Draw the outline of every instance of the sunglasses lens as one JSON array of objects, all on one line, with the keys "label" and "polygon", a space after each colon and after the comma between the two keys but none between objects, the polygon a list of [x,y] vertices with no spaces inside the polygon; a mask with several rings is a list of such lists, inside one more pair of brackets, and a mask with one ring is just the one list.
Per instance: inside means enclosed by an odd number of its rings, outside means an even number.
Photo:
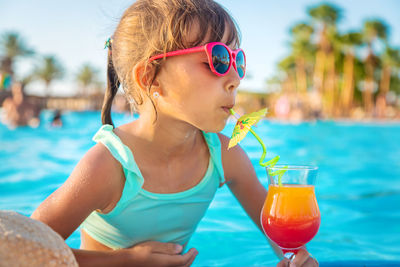
[{"label": "sunglasses lens", "polygon": [[224,74],[228,71],[229,65],[230,60],[228,51],[227,50],[224,46],[220,45],[215,45],[212,49],[212,59],[215,70],[217,72],[220,74]]},{"label": "sunglasses lens", "polygon": [[239,51],[239,52],[236,57],[236,61],[237,71],[240,78],[243,78],[245,73],[245,59],[243,51]]}]

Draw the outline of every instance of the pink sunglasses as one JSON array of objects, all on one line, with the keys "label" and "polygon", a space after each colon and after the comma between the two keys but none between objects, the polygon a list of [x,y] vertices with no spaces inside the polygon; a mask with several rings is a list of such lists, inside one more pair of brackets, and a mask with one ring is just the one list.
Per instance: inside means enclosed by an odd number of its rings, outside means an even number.
[{"label": "pink sunglasses", "polygon": [[149,61],[150,62],[154,60],[170,56],[182,55],[192,53],[205,51],[207,55],[209,66],[212,72],[218,76],[223,76],[228,73],[232,66],[238,74],[240,79],[243,79],[245,75],[246,64],[246,60],[244,52],[242,49],[231,50],[228,46],[223,43],[219,42],[212,42],[201,46],[179,50],[169,52],[162,54],[156,55],[150,58]]}]

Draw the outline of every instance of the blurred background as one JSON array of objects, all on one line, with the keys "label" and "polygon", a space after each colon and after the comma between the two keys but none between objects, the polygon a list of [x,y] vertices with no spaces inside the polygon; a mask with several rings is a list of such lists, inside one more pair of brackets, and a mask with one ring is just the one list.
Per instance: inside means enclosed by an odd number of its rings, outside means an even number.
[{"label": "blurred background", "polygon": [[[292,1],[286,0],[276,3],[253,1],[249,4],[242,1],[220,1],[232,14],[242,31],[242,47],[246,51],[248,63],[248,74],[239,88],[237,107],[244,113],[267,105],[270,109],[269,116],[283,120],[295,121],[336,118],[357,120],[374,119],[392,120],[399,119],[400,93],[399,69],[400,65],[400,23],[396,11],[400,6],[399,1],[332,1],[328,3],[315,1]],[[105,85],[106,50],[103,49],[105,40],[111,35],[123,11],[132,1],[80,1],[56,2],[44,0],[37,2],[18,0],[14,1],[0,1],[0,15],[2,19],[0,26],[0,104],[7,97],[11,96],[13,83],[19,83],[31,103],[42,109],[82,110],[99,110]],[[116,109],[124,111],[127,107],[123,99],[117,99]]]},{"label": "blurred background", "polygon": [[[308,245],[309,250],[321,262],[321,266],[400,266],[400,141],[400,22],[399,17],[400,1],[394,0],[337,0],[328,2],[305,0],[260,1],[217,0],[229,10],[241,29],[242,45],[247,57],[247,75],[239,87],[235,110],[241,114],[268,107],[270,113],[255,128],[268,147],[267,159],[280,154],[282,164],[313,164],[319,167],[316,190],[322,220],[318,234]],[[107,52],[104,48],[105,41],[111,36],[123,11],[133,2],[125,0],[56,1],[0,0],[0,209],[14,210],[29,216],[39,204],[65,181],[79,160],[93,144],[91,138],[101,125],[100,112],[105,86]],[[227,188],[222,187],[189,244],[201,251],[193,266],[274,266],[277,262],[264,237],[244,213]],[[251,160],[262,183],[268,187],[265,170],[258,165],[262,149],[254,138],[248,136],[240,143]],[[137,114],[132,114],[123,95],[118,94],[113,105],[113,120],[117,126],[137,118]],[[79,248],[81,234],[76,230],[66,242],[72,247]],[[231,119],[222,133],[231,136],[235,122]]]}]

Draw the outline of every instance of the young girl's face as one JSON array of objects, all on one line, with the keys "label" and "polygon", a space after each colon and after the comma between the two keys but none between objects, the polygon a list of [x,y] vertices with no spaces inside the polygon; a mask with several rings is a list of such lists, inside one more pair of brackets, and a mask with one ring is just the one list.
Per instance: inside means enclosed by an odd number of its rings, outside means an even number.
[{"label": "young girl's face", "polygon": [[[240,78],[234,68],[231,68],[225,76],[220,77],[211,72],[205,51],[189,54],[170,57],[165,61],[157,78],[162,92],[162,96],[157,106],[159,111],[167,115],[192,125],[204,131],[211,132],[218,132],[223,129],[230,114],[229,110],[235,103],[235,99],[237,88],[240,82]],[[227,35],[220,41],[226,43]],[[235,47],[229,46],[233,49]]]}]

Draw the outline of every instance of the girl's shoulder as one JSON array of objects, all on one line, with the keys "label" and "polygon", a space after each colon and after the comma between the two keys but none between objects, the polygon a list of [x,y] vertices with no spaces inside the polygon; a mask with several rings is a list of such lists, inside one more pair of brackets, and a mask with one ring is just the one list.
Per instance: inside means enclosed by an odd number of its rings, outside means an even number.
[{"label": "girl's shoulder", "polygon": [[249,173],[253,173],[254,169],[250,160],[244,150],[240,146],[239,144],[229,149],[228,148],[230,138],[224,135],[225,134],[217,133],[221,143],[221,155],[224,172],[227,183],[235,181],[236,179],[240,179],[242,174]]},{"label": "girl's shoulder", "polygon": [[230,138],[227,136],[221,133],[218,133],[218,136],[221,143],[221,150],[222,158],[229,161],[234,160],[239,160],[244,156],[248,157],[247,156],[244,151],[240,146],[239,144],[233,147],[228,149]]},{"label": "girl's shoulder", "polygon": [[115,172],[121,169],[119,162],[115,159],[106,146],[99,142],[95,144],[92,148],[88,150],[81,160],[86,165],[86,167],[91,169],[97,174],[102,171]]}]

